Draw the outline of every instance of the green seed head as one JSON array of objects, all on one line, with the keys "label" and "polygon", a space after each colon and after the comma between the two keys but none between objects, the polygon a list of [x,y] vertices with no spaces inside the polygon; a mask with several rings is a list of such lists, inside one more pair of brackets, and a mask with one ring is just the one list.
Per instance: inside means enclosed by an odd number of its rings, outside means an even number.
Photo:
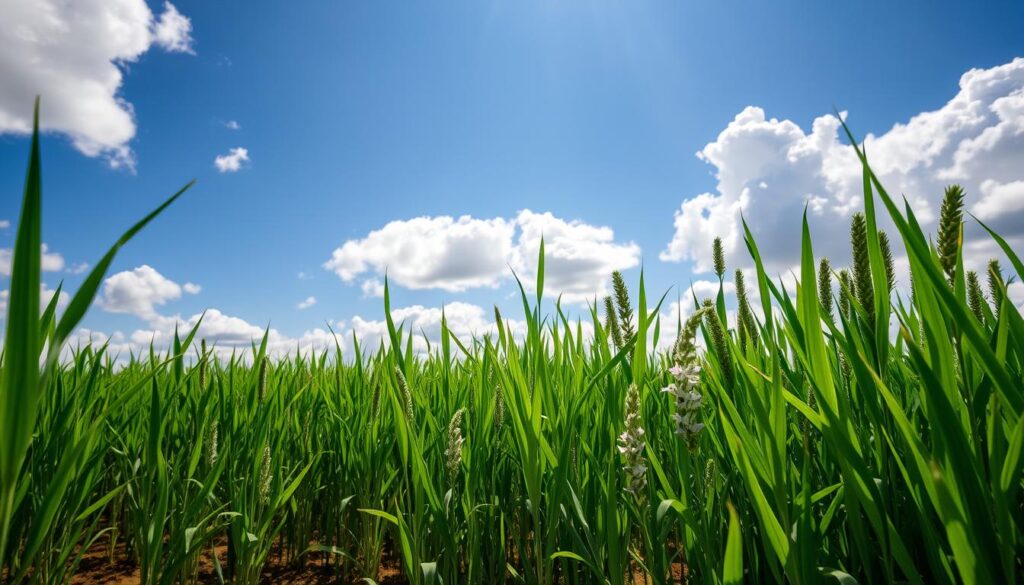
[{"label": "green seed head", "polygon": [[720,237],[716,237],[713,241],[713,263],[715,272],[720,279],[723,278],[726,271],[726,267],[724,251],[722,241]]},{"label": "green seed head", "polygon": [[704,315],[709,309],[705,308],[701,308],[689,317],[677,338],[673,353],[673,362],[680,365],[691,365],[695,363],[697,358],[695,340],[697,330],[702,320]]},{"label": "green seed head", "polygon": [[623,342],[621,333],[612,298],[607,295],[604,300],[605,310],[605,329],[612,340],[616,349],[621,349]]},{"label": "green seed head", "polygon": [[405,415],[409,425],[413,426],[415,421],[414,416],[413,400],[410,388],[404,374],[400,368],[395,367],[395,371],[398,387],[402,395]]},{"label": "green seed head", "polygon": [[199,365],[199,386],[201,390],[205,390],[207,383],[207,347],[205,338],[201,340],[201,355]]},{"label": "green seed head", "polygon": [[982,306],[985,301],[977,273],[973,271],[967,271],[967,289],[969,305],[973,313],[979,322],[984,322],[983,311]]},{"label": "green seed head", "polygon": [[260,471],[259,484],[259,495],[262,503],[267,504],[269,499],[273,477],[271,465],[272,463],[270,444],[266,444],[263,451]]},{"label": "green seed head", "polygon": [[895,284],[895,274],[894,261],[889,240],[887,234],[883,231],[879,231],[879,239],[880,249],[884,264],[888,289],[891,293]]},{"label": "green seed head", "polygon": [[862,213],[855,213],[852,219],[851,226],[851,241],[854,265],[853,267],[856,292],[856,297],[868,315],[869,322],[874,323],[874,295],[867,241],[867,227],[865,218]]},{"label": "green seed head", "polygon": [[855,292],[855,286],[849,271],[843,268],[839,273],[840,289],[839,305],[840,311],[844,318],[849,320],[851,311],[851,297]]},{"label": "green seed head", "polygon": [[951,283],[954,278],[961,235],[961,227],[963,215],[965,192],[961,186],[954,184],[946,188],[940,211],[938,238],[938,249],[941,264]]},{"label": "green seed head", "polygon": [[832,277],[831,266],[828,258],[822,258],[819,264],[818,281],[818,297],[824,314],[828,316],[829,320],[834,320],[834,309],[832,289]]},{"label": "green seed head", "polygon": [[759,338],[757,327],[749,301],[745,287],[744,276],[741,270],[737,269],[735,272],[735,283],[738,306],[738,317],[737,328],[740,334],[741,348],[745,352],[748,340],[756,346]]},{"label": "green seed head", "polygon": [[717,358],[721,367],[725,383],[728,387],[732,387],[734,383],[734,373],[732,367],[732,363],[725,337],[725,331],[722,323],[710,299],[705,299],[703,305],[706,310],[704,314],[706,323],[711,333],[712,340]]},{"label": "green seed head", "polygon": [[991,259],[988,266],[988,280],[989,294],[995,309],[995,313],[997,317],[1000,313],[1003,298],[1005,289],[1005,286],[999,261],[996,259]]},{"label": "green seed head", "polygon": [[633,312],[627,286],[621,272],[615,271],[612,275],[615,303],[617,308],[621,342],[625,344],[634,336]]},{"label": "green seed head", "polygon": [[267,386],[267,377],[268,359],[264,356],[260,362],[259,368],[258,385],[258,401],[262,404],[266,398]]}]

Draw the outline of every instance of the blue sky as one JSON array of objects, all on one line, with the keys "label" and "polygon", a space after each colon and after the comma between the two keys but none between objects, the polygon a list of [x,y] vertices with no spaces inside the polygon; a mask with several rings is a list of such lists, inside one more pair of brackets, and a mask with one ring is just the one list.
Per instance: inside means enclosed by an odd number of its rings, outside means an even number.
[{"label": "blue sky", "polygon": [[[941,193],[924,192],[948,176],[985,191],[993,217],[1003,217],[1011,237],[1024,230],[1014,170],[978,167],[940,174],[957,160],[957,144],[1019,120],[992,105],[1024,89],[1024,64],[999,73],[1000,88],[975,100],[988,117],[967,130],[941,115],[948,102],[965,93],[961,78],[971,68],[992,72],[1024,55],[1024,5],[1017,2],[630,2],[260,3],[178,0],[172,8],[153,1],[133,24],[149,36],[116,63],[124,77],[108,97],[128,115],[135,134],[128,140],[105,139],[76,101],[73,85],[97,71],[74,61],[101,63],[111,55],[89,48],[91,30],[76,31],[63,51],[48,51],[7,34],[0,68],[14,88],[0,94],[0,219],[16,221],[28,143],[15,122],[30,107],[17,97],[42,93],[44,123],[55,108],[59,118],[44,138],[44,241],[65,267],[45,274],[48,285],[78,286],[72,266],[96,260],[124,228],[193,177],[198,185],[119,255],[111,275],[147,265],[168,281],[199,284],[199,293],[156,291],[152,303],[117,289],[85,318],[84,327],[107,334],[160,329],[155,316],[185,319],[209,307],[258,327],[271,323],[287,341],[329,322],[382,319],[382,302],[360,286],[403,260],[363,246],[352,253],[378,258],[346,282],[324,265],[344,242],[362,240],[391,221],[448,216],[514,222],[519,211],[550,212],[554,220],[614,230],[606,248],[591,249],[589,232],[572,229],[565,244],[567,278],[576,282],[618,256],[634,281],[642,261],[650,288],[659,292],[710,276],[694,271],[714,229],[730,223],[719,207],[693,211],[686,226],[704,218],[703,231],[678,234],[673,218],[683,202],[705,192],[725,203],[742,200],[737,184],[754,189],[741,206],[752,224],[760,219],[757,197],[777,202],[795,175],[785,136],[796,129],[810,135],[815,120],[839,106],[858,133],[879,136],[879,151],[913,159],[891,169],[893,180],[926,205]],[[473,259],[451,258],[442,271],[393,288],[396,307],[462,302],[517,314],[512,282],[484,270],[485,286],[451,286],[451,273],[478,278]],[[816,184],[800,184],[783,210],[768,205],[758,237],[785,242],[792,226],[777,219],[819,196],[824,203],[820,224],[830,239],[852,209],[838,177],[818,178]],[[743,119],[770,139],[730,149],[723,133],[748,106],[762,108],[767,120]],[[213,161],[241,146],[249,155],[236,172],[220,172]],[[1023,152],[1020,139],[1007,138],[986,160]],[[11,62],[41,54],[52,75]],[[940,113],[901,134],[889,131],[924,112]],[[30,17],[7,5],[7,21],[35,27]],[[950,144],[930,159],[921,150],[946,138]],[[0,249],[12,246],[14,227],[0,231]],[[730,264],[746,266],[734,237]],[[721,152],[694,155],[721,137]],[[83,136],[104,145],[97,150],[74,142]],[[103,3],[85,2],[77,9],[103,11]],[[296,306],[311,295],[317,304],[303,310]],[[116,0],[137,10],[143,0]],[[411,236],[409,251],[428,242]],[[475,250],[472,238],[459,255]],[[171,9],[179,19],[160,20]],[[597,281],[580,288],[600,291]]]}]

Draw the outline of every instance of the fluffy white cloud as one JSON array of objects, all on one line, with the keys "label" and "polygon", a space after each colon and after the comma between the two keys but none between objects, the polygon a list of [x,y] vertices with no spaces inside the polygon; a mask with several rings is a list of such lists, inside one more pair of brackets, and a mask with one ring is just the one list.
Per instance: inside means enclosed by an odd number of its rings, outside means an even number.
[{"label": "fluffy white cloud", "polygon": [[[40,291],[40,310],[44,310],[51,301],[56,291],[50,288],[43,282]],[[0,320],[6,319],[10,291],[6,289],[0,292]],[[57,302],[57,309],[61,310],[66,307],[70,300],[70,296],[67,291],[62,290]]]},{"label": "fluffy white cloud", "polygon": [[[429,345],[436,348],[441,339],[441,328],[442,310],[449,329],[463,344],[468,346],[474,337],[478,338],[488,334],[494,335],[497,331],[496,326],[489,313],[479,306],[467,303],[455,302],[440,308],[417,305],[392,310],[391,316],[396,325],[404,327],[406,335],[413,335],[413,348],[418,353],[426,353]],[[348,338],[354,333],[365,351],[374,351],[382,345],[386,347],[390,345],[390,341],[385,320],[369,320],[359,316],[352,317]],[[522,336],[525,331],[525,323],[512,319],[502,319],[513,335]]]},{"label": "fluffy white cloud", "polygon": [[324,268],[333,271],[345,282],[351,282],[367,273],[374,275],[362,283],[364,293],[372,296],[381,291],[378,277],[386,273],[393,283],[412,289],[439,289],[456,292],[478,287],[496,287],[511,276],[510,265],[528,285],[535,277],[540,240],[544,237],[546,254],[545,291],[553,296],[563,292],[568,302],[582,301],[604,293],[610,272],[635,266],[639,263],[640,248],[634,243],[616,243],[611,228],[590,225],[578,220],[566,221],[547,213],[540,214],[524,209],[513,218],[480,219],[464,216],[457,219],[448,216],[426,217],[391,222],[360,240],[349,240],[334,251]]},{"label": "fluffy white cloud", "polygon": [[[65,264],[65,260],[61,254],[49,252],[47,244],[42,244],[42,250],[41,267],[42,271],[55,272],[63,270]],[[0,249],[0,275],[6,276],[10,276],[12,271],[13,257],[13,249],[9,248]]]},{"label": "fluffy white cloud", "polygon": [[[716,281],[706,280],[698,280],[692,283],[685,296],[689,300],[694,296],[699,300],[710,298],[714,299],[718,293],[720,284]],[[727,280],[722,283],[722,288],[725,294],[732,294],[735,290],[735,286],[733,282]]]},{"label": "fluffy white cloud", "polygon": [[0,0],[0,76],[4,81],[0,86],[0,134],[31,132],[33,99],[37,94],[42,96],[42,128],[67,134],[76,148],[88,156],[105,156],[113,167],[134,166],[133,156],[129,144],[137,131],[132,106],[119,95],[123,79],[122,65],[135,61],[155,43],[168,51],[191,52],[190,22],[169,3],[164,3],[164,11],[158,21],[144,0],[38,0],[31,2],[19,0]]},{"label": "fluffy white cloud", "polygon": [[5,230],[11,227],[11,223],[10,220],[0,220],[0,229],[4,229]]},{"label": "fluffy white cloud", "polygon": [[309,308],[313,306],[317,303],[317,299],[314,296],[310,296],[297,304],[297,309],[303,310]]},{"label": "fluffy white cloud", "polygon": [[[157,318],[156,307],[169,301],[179,299],[182,294],[182,287],[164,276],[148,265],[143,265],[132,270],[115,274],[104,281],[102,295],[98,300],[98,305],[108,312],[133,314],[145,319]],[[199,293],[199,287],[189,282],[185,289],[191,294]]]},{"label": "fluffy white cloud", "polygon": [[186,282],[182,287],[185,293],[194,295],[200,293],[202,289],[200,285],[190,282]]},{"label": "fluffy white cloud", "polygon": [[241,125],[236,121],[234,120],[230,120],[224,123],[225,127],[226,127],[231,130],[237,130],[241,129]]},{"label": "fluffy white cloud", "polygon": [[384,295],[384,286],[382,281],[376,278],[372,278],[363,281],[361,287],[364,297],[373,297],[382,298]]},{"label": "fluffy white cloud", "polygon": [[510,263],[527,286],[535,280],[541,237],[545,245],[545,292],[553,296],[562,295],[566,302],[585,302],[607,294],[609,277],[612,271],[631,268],[639,264],[640,248],[634,243],[615,243],[613,230],[609,227],[589,225],[578,220],[566,221],[547,213],[538,214],[526,210],[519,212],[515,221],[519,232]]},{"label": "fluffy white cloud", "polygon": [[361,240],[349,240],[333,252],[331,259],[324,264],[324,268],[333,271],[345,282],[350,282],[365,272],[373,270],[378,274],[386,272],[392,282],[413,289],[438,288],[450,291],[459,291],[482,286],[496,286],[507,270],[506,263],[510,256],[514,226],[511,222],[498,218],[487,220],[463,216],[456,219],[449,216],[421,217],[403,221],[392,221],[379,230],[374,230]]},{"label": "fluffy white cloud", "polygon": [[983,197],[973,208],[974,214],[980,219],[987,221],[997,219],[1004,215],[1021,215],[1024,210],[1024,180],[1013,181],[1008,183],[1000,183],[994,180],[989,179],[981,182],[980,189]]},{"label": "fluffy white cloud", "polygon": [[[226,314],[217,309],[210,309],[203,313],[197,313],[189,317],[153,315],[148,320],[147,326],[128,333],[116,331],[111,334],[80,328],[67,345],[71,349],[85,344],[110,342],[109,351],[124,358],[130,353],[137,355],[147,352],[151,343],[158,351],[164,351],[171,346],[176,328],[181,336],[199,324],[196,339],[205,339],[213,351],[223,359],[235,352],[247,359],[252,343],[259,343],[266,333],[268,354],[278,357],[299,352],[333,350],[337,347],[350,352],[349,345],[353,336],[358,340],[364,352],[372,352],[389,344],[386,321],[355,316],[350,323],[338,320],[332,324],[335,333],[319,328],[308,330],[295,338],[275,329],[252,324],[242,318]],[[405,335],[412,335],[414,351],[424,355],[430,347],[436,350],[440,345],[442,308],[415,306],[393,309],[392,317],[397,325],[404,327]],[[496,326],[482,307],[465,303],[453,303],[443,308],[449,329],[465,344],[469,345],[475,337],[496,333]],[[513,335],[521,338],[525,333],[525,322],[507,318],[504,323]],[[584,323],[585,335],[589,335],[593,329]],[[0,302],[7,298],[0,293]]]},{"label": "fluffy white cloud", "polygon": [[241,169],[242,165],[250,160],[247,149],[242,147],[231,148],[228,154],[224,155],[218,155],[215,159],[214,163],[216,167],[221,173],[236,172]]},{"label": "fluffy white cloud", "polygon": [[[772,272],[793,265],[799,254],[800,220],[806,204],[817,254],[848,260],[847,235],[850,214],[862,207],[861,169],[852,148],[840,142],[840,121],[833,115],[816,118],[809,134],[792,121],[768,118],[760,107],[747,107],[696,156],[716,168],[717,192],[700,194],[683,202],[675,217],[675,235],[659,257],[667,261],[694,260],[697,272],[711,270],[711,239],[722,236],[726,251],[744,259],[735,263],[747,265],[742,239],[741,213],[745,217]],[[1010,238],[1024,237],[1024,167],[1019,162],[1024,159],[1024,57],[987,70],[974,69],[962,75],[959,92],[940,109],[922,113],[878,136],[869,135],[864,139],[869,159],[890,195],[905,195],[926,229],[933,228],[945,184],[957,181],[967,189],[969,210],[991,219],[994,227]],[[977,237],[978,229],[968,225],[967,237]]]},{"label": "fluffy white cloud", "polygon": [[192,27],[190,19],[184,16],[169,1],[163,3],[164,11],[153,27],[154,43],[171,52],[180,52],[194,54],[193,41],[191,35]]}]

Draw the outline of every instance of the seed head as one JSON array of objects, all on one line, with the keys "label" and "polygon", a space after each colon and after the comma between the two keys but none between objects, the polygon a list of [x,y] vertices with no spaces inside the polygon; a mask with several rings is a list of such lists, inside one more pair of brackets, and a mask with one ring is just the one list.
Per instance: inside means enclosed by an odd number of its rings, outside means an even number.
[{"label": "seed head", "polygon": [[262,503],[267,504],[269,500],[270,493],[273,476],[271,466],[272,462],[271,455],[271,450],[269,444],[266,444],[263,450],[259,481],[259,495]]},{"label": "seed head", "polygon": [[612,340],[616,349],[621,349],[623,342],[620,329],[613,302],[611,296],[606,296],[604,300],[605,310],[605,328]]},{"label": "seed head", "polygon": [[414,426],[415,422],[414,416],[413,401],[412,394],[404,374],[400,368],[396,367],[395,368],[396,377],[399,389],[402,394],[404,404],[405,414],[407,421],[410,426]]},{"label": "seed head", "polygon": [[890,242],[886,233],[880,230],[878,234],[881,254],[883,259],[886,276],[888,291],[892,291],[895,285],[895,274],[894,261],[891,249]]},{"label": "seed head", "polygon": [[829,321],[834,321],[833,301],[832,290],[832,277],[831,266],[828,258],[822,258],[819,264],[818,281],[818,294],[823,313],[828,316]]},{"label": "seed head", "polygon": [[258,400],[261,405],[266,398],[267,386],[267,359],[265,356],[260,360],[258,382]]},{"label": "seed head", "polygon": [[963,216],[965,193],[960,185],[953,184],[946,188],[943,201],[940,210],[940,215],[938,237],[938,250],[941,264],[950,281],[954,279],[961,234],[961,227]]},{"label": "seed head", "polygon": [[369,424],[372,425],[378,418],[380,410],[380,401],[381,393],[380,384],[377,382],[374,386],[374,390],[371,401],[371,416],[369,420]]},{"label": "seed head", "polygon": [[748,338],[755,347],[759,338],[756,323],[750,306],[745,287],[744,277],[742,271],[738,269],[735,272],[735,282],[738,305],[738,320],[737,327],[740,333],[741,349],[745,352]]},{"label": "seed head", "polygon": [[715,481],[716,471],[716,464],[714,458],[708,458],[706,464],[704,482],[707,489],[712,489],[713,491]]},{"label": "seed head", "polygon": [[218,456],[218,420],[212,420],[208,428],[206,440],[206,451],[208,464],[212,467],[216,464]]},{"label": "seed head", "polygon": [[446,466],[451,487],[453,488],[459,471],[461,460],[461,451],[464,440],[462,434],[461,427],[464,409],[459,409],[453,416],[449,424],[447,432],[447,447],[445,452]]},{"label": "seed head", "polygon": [[1000,315],[1002,302],[1004,296],[1005,286],[999,261],[996,259],[991,259],[988,266],[988,280],[989,294],[995,309],[996,318]]},{"label": "seed head", "polygon": [[728,350],[723,325],[717,313],[714,309],[710,299],[705,299],[703,304],[707,310],[705,313],[705,321],[711,333],[712,340],[718,360],[722,370],[725,384],[730,387],[734,384],[734,373],[732,367],[731,357]]},{"label": "seed head", "polygon": [[720,236],[713,239],[713,263],[715,272],[721,281],[726,271],[726,266],[723,245]]},{"label": "seed head", "polygon": [[501,384],[495,386],[494,409],[494,425],[496,433],[500,433],[503,425],[505,414],[505,406]]},{"label": "seed head", "polygon": [[199,366],[199,386],[201,390],[205,390],[207,383],[207,347],[205,338],[201,340],[201,356]]},{"label": "seed head", "polygon": [[980,323],[984,321],[982,306],[985,301],[977,273],[973,271],[967,271],[967,289],[969,304],[972,312]]},{"label": "seed head", "polygon": [[851,317],[851,299],[855,292],[855,286],[852,278],[848,270],[844,269],[839,272],[839,281],[841,287],[839,301],[839,306],[840,312],[845,319],[849,320]]},{"label": "seed head", "polygon": [[623,344],[628,342],[634,336],[633,314],[627,286],[621,272],[615,271],[612,275],[613,285],[620,329],[620,337]]},{"label": "seed head", "polygon": [[[697,329],[704,315],[714,311],[708,305],[693,314],[688,320],[676,345],[669,372],[674,381],[661,390],[673,397],[675,411],[672,416],[675,426],[676,435],[683,439],[691,450],[696,449],[698,436],[704,425],[699,420],[699,412],[703,397],[699,392],[699,369],[694,341]],[[712,319],[718,320],[713,315]]]},{"label": "seed head", "polygon": [[626,491],[638,497],[642,497],[642,491],[646,485],[645,473],[646,466],[643,454],[645,446],[641,412],[640,395],[636,384],[631,384],[627,390],[624,405],[625,427],[618,440],[618,448],[623,460],[623,466],[627,480]]},{"label": "seed head", "polygon": [[854,264],[854,278],[856,286],[856,297],[867,313],[870,324],[874,322],[874,296],[868,249],[866,220],[862,213],[855,213],[852,219],[851,226],[851,240]]}]

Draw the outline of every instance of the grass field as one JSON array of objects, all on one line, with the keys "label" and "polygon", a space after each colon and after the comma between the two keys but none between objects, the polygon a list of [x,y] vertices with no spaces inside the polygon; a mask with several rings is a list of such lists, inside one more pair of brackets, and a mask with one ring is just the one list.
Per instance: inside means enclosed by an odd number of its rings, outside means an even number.
[{"label": "grass field", "polygon": [[[1024,582],[1024,319],[1005,293],[1010,273],[1024,274],[1024,265],[999,235],[991,234],[1013,266],[979,275],[964,270],[961,251],[963,192],[949,188],[934,244],[910,211],[887,194],[864,162],[865,209],[851,222],[854,266],[840,269],[815,256],[806,220],[796,290],[769,278],[749,230],[745,242],[757,272],[738,277],[736,318],[727,320],[724,296],[694,302],[671,352],[652,351],[661,333],[661,298],[616,277],[616,296],[591,310],[592,338],[559,311],[542,315],[543,244],[536,290],[521,293],[526,335],[513,335],[499,315],[496,335],[458,340],[442,325],[442,341],[425,356],[414,353],[411,333],[389,318],[387,348],[358,348],[271,359],[260,340],[225,360],[191,331],[181,331],[170,349],[115,361],[102,345],[61,352],[92,301],[118,250],[182,192],[135,226],[101,259],[61,315],[40,303],[40,159],[34,137],[14,255],[0,393],[0,579],[6,583],[69,583],[88,566],[128,566],[142,583],[267,582],[265,566],[316,566],[342,583],[379,580],[388,572],[409,583],[947,583],[988,584]],[[892,292],[892,256],[906,253],[912,272],[913,294]],[[880,236],[876,223],[883,214],[892,218],[898,233]],[[728,267],[716,253],[716,272],[723,281]]]}]

